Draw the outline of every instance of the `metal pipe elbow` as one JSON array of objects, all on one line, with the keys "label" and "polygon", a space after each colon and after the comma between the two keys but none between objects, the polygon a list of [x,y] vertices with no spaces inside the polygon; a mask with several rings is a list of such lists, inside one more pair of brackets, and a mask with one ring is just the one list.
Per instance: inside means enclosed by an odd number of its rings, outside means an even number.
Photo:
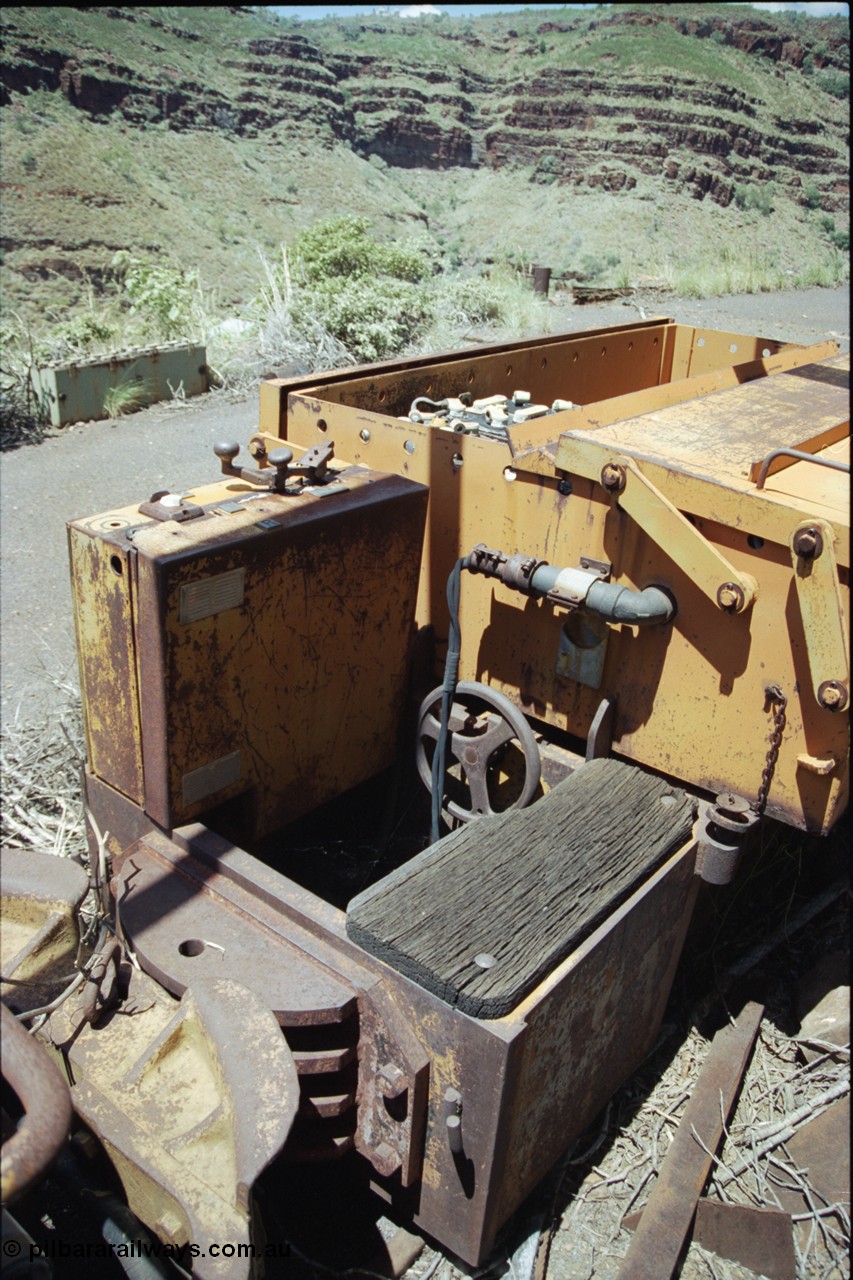
[{"label": "metal pipe elbow", "polygon": [[610,622],[644,626],[656,625],[670,622],[675,614],[675,604],[662,589],[653,586],[637,591],[612,583],[596,582],[591,585],[584,604],[587,610]]}]

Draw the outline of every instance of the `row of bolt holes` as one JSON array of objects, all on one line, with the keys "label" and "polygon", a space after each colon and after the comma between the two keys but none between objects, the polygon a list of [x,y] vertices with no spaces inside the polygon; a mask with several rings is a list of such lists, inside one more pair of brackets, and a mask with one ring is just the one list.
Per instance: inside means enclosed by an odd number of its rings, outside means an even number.
[{"label": "row of bolt holes", "polygon": [[[452,466],[457,470],[463,465],[464,459],[458,452],[452,455]],[[517,479],[517,474],[512,468],[506,467],[504,471],[504,476],[508,483]],[[410,455],[414,454],[416,447],[415,442],[409,439],[403,443],[404,450]],[[371,438],[371,432],[367,428],[360,430],[359,437],[363,443],[368,443]],[[328,428],[327,420],[320,418],[317,423],[317,428],[324,433]],[[469,370],[466,380],[469,385],[475,381],[475,374],[473,370]],[[378,395],[378,401],[383,404],[387,397],[387,391],[381,390]],[[505,372],[507,377],[512,377],[513,365],[507,365]],[[547,358],[543,357],[540,362],[540,368],[544,370],[547,366]],[[426,383],[425,394],[429,395],[432,390],[432,383]],[[573,362],[577,362],[579,357],[578,353],[574,353],[572,358]],[[601,357],[606,356],[607,351],[606,347],[601,349]],[[633,350],[633,343],[629,343],[628,349]],[[658,339],[653,341],[657,345]]]}]

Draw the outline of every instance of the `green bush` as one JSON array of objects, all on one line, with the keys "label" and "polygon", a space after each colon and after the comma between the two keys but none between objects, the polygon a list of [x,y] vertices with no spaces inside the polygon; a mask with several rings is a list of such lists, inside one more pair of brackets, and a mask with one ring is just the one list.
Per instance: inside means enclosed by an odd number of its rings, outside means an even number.
[{"label": "green bush", "polygon": [[429,293],[410,282],[388,276],[381,278],[358,277],[326,281],[313,290],[306,300],[314,314],[333,337],[343,343],[359,360],[372,361],[394,354],[413,341],[421,329],[432,317],[432,300]]},{"label": "green bush", "polygon": [[468,323],[474,325],[482,324],[499,320],[502,312],[502,295],[490,279],[479,277],[469,277],[453,281],[450,288],[454,305],[465,317]]},{"label": "green bush", "polygon": [[300,262],[308,283],[318,284],[336,277],[350,278],[383,275],[411,282],[419,281],[431,274],[433,264],[426,252],[414,245],[383,245],[374,240],[369,232],[370,222],[365,217],[345,216],[318,223],[298,236],[292,246],[293,257]]},{"label": "green bush", "polygon": [[769,216],[774,210],[774,190],[770,184],[759,187],[746,184],[736,184],[734,190],[734,198],[736,206],[743,211],[756,210],[765,216]]},{"label": "green bush", "polygon": [[826,93],[838,99],[848,100],[850,95],[850,78],[848,73],[832,69],[828,69],[819,73],[815,78],[815,85]]},{"label": "green bush", "polygon": [[113,324],[93,311],[78,313],[56,328],[52,334],[56,341],[66,343],[71,347],[87,350],[97,347],[104,348],[110,345],[116,338],[117,332]]},{"label": "green bush", "polygon": [[166,263],[155,263],[132,256],[127,250],[119,250],[113,257],[111,265],[129,304],[130,313],[140,317],[148,331],[165,340],[188,336],[194,330],[199,293],[199,280],[197,272]]},{"label": "green bush", "polygon": [[814,185],[809,185],[804,188],[803,193],[804,204],[810,209],[818,209],[821,204],[821,194],[819,189]]},{"label": "green bush", "polygon": [[315,340],[318,329],[341,346],[355,359],[370,361],[398,352],[413,342],[432,319],[435,303],[431,277],[434,267],[433,256],[415,244],[381,244],[371,236],[369,220],[363,217],[347,216],[321,222],[300,233],[283,253],[280,264],[266,266],[268,286],[257,299],[255,309],[266,328],[273,310],[277,313],[277,328],[289,327],[292,341]]},{"label": "green bush", "polygon": [[842,230],[836,230],[830,235],[830,239],[835,247],[844,252],[848,252],[850,245],[850,236],[848,231]]}]

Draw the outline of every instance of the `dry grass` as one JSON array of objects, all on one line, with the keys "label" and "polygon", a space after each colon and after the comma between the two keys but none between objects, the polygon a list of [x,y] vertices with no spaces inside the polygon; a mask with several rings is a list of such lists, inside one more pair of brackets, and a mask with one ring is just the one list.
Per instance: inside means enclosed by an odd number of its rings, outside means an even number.
[{"label": "dry grass", "polygon": [[84,757],[82,718],[78,690],[69,682],[49,682],[23,695],[15,712],[4,717],[0,731],[0,781],[2,785],[2,808],[0,812],[0,848],[16,848],[86,860],[86,842],[80,785],[80,772]]}]

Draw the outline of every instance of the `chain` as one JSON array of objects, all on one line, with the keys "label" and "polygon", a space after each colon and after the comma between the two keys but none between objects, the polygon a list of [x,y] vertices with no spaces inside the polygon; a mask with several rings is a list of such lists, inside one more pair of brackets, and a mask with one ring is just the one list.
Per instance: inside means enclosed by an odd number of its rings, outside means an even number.
[{"label": "chain", "polygon": [[770,745],[766,755],[765,764],[755,806],[755,810],[759,816],[763,814],[776,765],[786,720],[787,697],[778,685],[772,684],[766,687],[765,692],[766,701],[773,705],[773,730],[770,736]]}]

